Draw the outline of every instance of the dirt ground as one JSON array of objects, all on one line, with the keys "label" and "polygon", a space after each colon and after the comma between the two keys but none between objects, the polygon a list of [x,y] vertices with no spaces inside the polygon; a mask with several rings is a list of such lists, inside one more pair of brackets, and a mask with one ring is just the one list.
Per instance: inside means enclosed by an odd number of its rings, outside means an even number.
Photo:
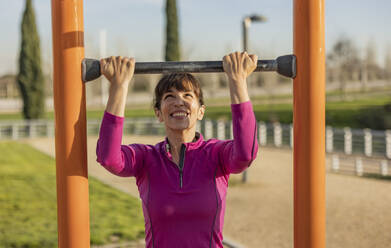
[{"label": "dirt ground", "polygon": [[[248,183],[244,185],[237,183],[242,175],[232,175],[233,182],[230,186],[228,192],[224,231],[224,236],[248,248],[284,248],[293,247],[293,176],[292,151],[268,148],[261,148],[256,159],[248,171]],[[326,178],[326,247],[335,248],[366,248],[370,247],[383,248],[391,248],[391,181],[327,173]],[[95,150],[97,137],[88,137],[88,148],[89,174],[126,192],[137,197],[138,192],[133,179],[114,177],[96,164]],[[54,155],[54,147],[53,140],[45,139],[35,139],[26,141],[41,150],[50,154]],[[124,138],[123,144],[136,143],[155,144],[163,139],[160,137],[147,137],[133,136]]]}]

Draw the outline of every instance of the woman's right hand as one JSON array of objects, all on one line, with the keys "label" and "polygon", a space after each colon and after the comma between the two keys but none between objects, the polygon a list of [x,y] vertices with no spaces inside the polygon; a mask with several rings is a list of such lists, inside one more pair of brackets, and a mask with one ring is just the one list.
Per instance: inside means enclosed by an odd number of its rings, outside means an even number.
[{"label": "woman's right hand", "polygon": [[110,82],[109,96],[106,108],[106,111],[114,115],[124,117],[128,88],[134,73],[135,65],[135,59],[131,58],[113,57],[100,60],[101,68],[101,72]]},{"label": "woman's right hand", "polygon": [[128,87],[134,74],[135,64],[135,59],[126,57],[122,58],[120,55],[116,57],[112,56],[107,58],[100,60],[100,64],[101,72],[108,80],[112,86],[117,87]]}]

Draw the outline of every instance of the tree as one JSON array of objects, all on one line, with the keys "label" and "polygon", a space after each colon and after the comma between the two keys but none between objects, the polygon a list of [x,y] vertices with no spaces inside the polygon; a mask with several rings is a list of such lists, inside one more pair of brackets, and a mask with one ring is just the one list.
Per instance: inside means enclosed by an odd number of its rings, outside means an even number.
[{"label": "tree", "polygon": [[179,61],[180,59],[179,35],[178,30],[178,20],[177,15],[176,0],[166,0],[166,33],[165,56],[165,60],[168,61]]},{"label": "tree", "polygon": [[344,37],[340,37],[336,42],[333,47],[331,53],[327,57],[327,65],[330,71],[334,76],[332,77],[339,82],[341,92],[343,97],[345,97],[346,85],[347,81],[354,79],[355,75],[360,71],[361,62],[358,56],[358,52],[352,40],[348,38]]},{"label": "tree", "polygon": [[385,61],[384,66],[384,76],[386,80],[391,80],[391,47],[388,47],[386,51]]},{"label": "tree", "polygon": [[365,63],[368,77],[368,80],[375,80],[381,77],[381,69],[377,62],[377,58],[376,45],[374,40],[372,40],[368,42],[366,49]]},{"label": "tree", "polygon": [[31,0],[26,0],[26,3],[21,26],[21,44],[19,60],[19,73],[17,77],[17,80],[23,100],[23,115],[25,119],[35,119],[43,117],[45,100],[44,87],[44,79],[41,67],[40,42],[35,20],[35,15]]}]

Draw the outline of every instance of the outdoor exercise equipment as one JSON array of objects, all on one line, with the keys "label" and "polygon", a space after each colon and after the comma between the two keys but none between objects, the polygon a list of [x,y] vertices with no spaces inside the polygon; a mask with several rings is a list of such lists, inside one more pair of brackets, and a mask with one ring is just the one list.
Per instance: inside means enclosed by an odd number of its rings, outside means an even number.
[{"label": "outdoor exercise equipment", "polygon": [[[54,89],[56,160],[58,228],[58,244],[59,248],[84,247],[90,247],[87,157],[86,107],[85,86],[82,80],[82,61],[84,57],[84,41],[83,0],[52,0],[52,23],[54,74]],[[293,30],[294,54],[297,58],[297,73],[293,81],[294,95],[293,109],[294,123],[294,248],[325,248],[325,57],[324,0],[293,0]]]},{"label": "outdoor exercise equipment", "polygon": [[[184,62],[135,62],[135,74],[152,74],[171,73],[178,72],[201,73],[224,72],[222,61],[188,61]],[[279,56],[276,60],[258,60],[257,66],[255,70],[256,72],[263,71],[275,71],[284,76],[292,78],[296,77],[296,57],[292,55]],[[82,79],[84,83],[98,78],[101,74],[99,60],[85,58],[82,63]]]}]

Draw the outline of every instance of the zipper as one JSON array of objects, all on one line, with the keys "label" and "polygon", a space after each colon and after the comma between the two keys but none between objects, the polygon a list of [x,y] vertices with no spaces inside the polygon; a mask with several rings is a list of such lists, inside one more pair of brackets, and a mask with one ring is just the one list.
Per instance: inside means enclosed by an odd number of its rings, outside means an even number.
[{"label": "zipper", "polygon": [[180,154],[179,165],[178,165],[180,177],[180,188],[182,188],[183,184],[183,171],[185,156],[186,147],[183,143],[181,146]]}]

